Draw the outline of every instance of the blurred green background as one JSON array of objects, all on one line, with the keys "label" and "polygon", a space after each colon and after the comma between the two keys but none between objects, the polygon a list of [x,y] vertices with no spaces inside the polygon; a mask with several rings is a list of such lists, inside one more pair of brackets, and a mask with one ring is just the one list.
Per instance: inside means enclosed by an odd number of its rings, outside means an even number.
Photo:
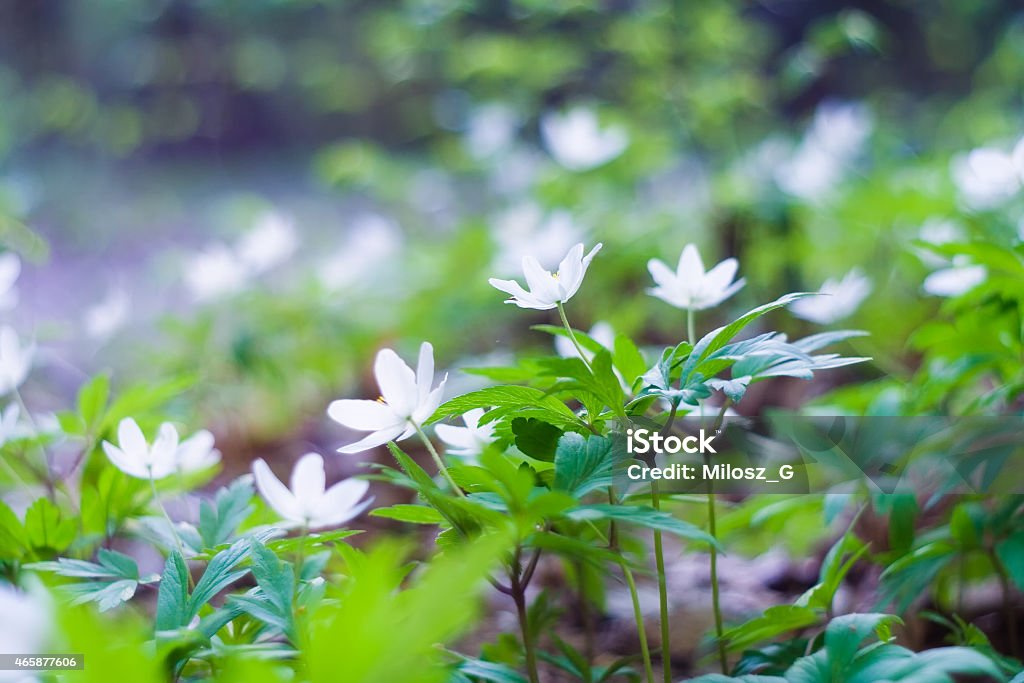
[{"label": "blurred green background", "polygon": [[[582,330],[601,319],[647,343],[676,342],[686,334],[683,314],[645,295],[649,257],[675,262],[687,241],[700,244],[707,265],[735,255],[748,285],[720,311],[701,314],[700,327],[791,290],[812,290],[856,267],[872,280],[873,293],[844,325],[869,330],[854,351],[876,358],[855,377],[904,387],[921,364],[921,352],[907,341],[943,303],[920,288],[928,272],[950,264],[913,241],[975,240],[1011,246],[1021,241],[1020,163],[1011,153],[1024,127],[1024,15],[1018,3],[977,0],[690,2],[383,1],[13,0],[0,5],[0,207],[6,244],[26,257],[18,315],[49,352],[34,401],[55,404],[95,369],[114,368],[117,382],[186,373],[196,380],[181,413],[214,427],[228,457],[296,435],[333,445],[342,436],[319,432],[327,399],[365,393],[370,354],[385,343],[407,351],[428,338],[448,368],[498,363],[523,347],[550,350],[550,340],[526,325],[554,320],[505,306],[486,278],[515,276],[522,253],[534,253],[550,268],[575,241],[606,243],[570,313]],[[753,405],[796,404],[831,387],[778,384]],[[778,323],[792,334],[812,333],[817,326],[791,318]],[[473,385],[459,373],[453,392]]]}]

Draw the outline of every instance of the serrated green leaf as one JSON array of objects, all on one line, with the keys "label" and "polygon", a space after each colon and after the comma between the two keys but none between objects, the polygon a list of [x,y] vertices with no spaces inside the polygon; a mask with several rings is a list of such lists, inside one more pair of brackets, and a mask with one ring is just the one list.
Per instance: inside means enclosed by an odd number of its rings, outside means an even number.
[{"label": "serrated green leaf", "polygon": [[566,491],[577,497],[581,497],[592,491],[610,486],[615,465],[617,460],[613,452],[613,442],[609,439],[594,435],[588,438],[574,432],[567,432],[559,440],[555,456],[555,471],[554,488]]},{"label": "serrated green leaf", "polygon": [[188,569],[185,561],[179,552],[175,550],[168,556],[162,576],[158,592],[155,625],[156,631],[172,630],[185,626],[190,620],[188,590]]},{"label": "serrated green leaf", "polygon": [[371,511],[369,516],[385,518],[407,523],[432,525],[444,523],[445,519],[436,509],[423,505],[399,504],[385,508],[378,508]]},{"label": "serrated green leaf", "polygon": [[63,514],[59,508],[47,498],[43,497],[36,500],[26,511],[24,526],[27,541],[30,546],[38,551],[59,553],[67,549],[74,540],[77,533],[77,525],[74,519],[65,519]]}]

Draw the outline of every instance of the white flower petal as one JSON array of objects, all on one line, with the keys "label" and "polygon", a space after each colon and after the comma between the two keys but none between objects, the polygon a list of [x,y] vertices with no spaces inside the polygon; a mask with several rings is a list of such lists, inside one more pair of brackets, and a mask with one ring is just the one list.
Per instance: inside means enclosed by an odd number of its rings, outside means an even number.
[{"label": "white flower petal", "polygon": [[366,431],[372,431],[389,428],[400,425],[404,422],[404,418],[397,416],[389,406],[379,401],[374,401],[359,399],[340,399],[332,402],[328,408],[328,414],[331,419],[348,428]]},{"label": "white flower petal", "polygon": [[259,459],[253,463],[253,472],[257,488],[269,505],[283,518],[290,521],[302,521],[301,507],[295,497],[273,473],[263,460]]},{"label": "white flower petal", "polygon": [[339,448],[337,452],[349,454],[362,452],[381,445],[393,440],[398,440],[404,436],[404,432],[408,430],[402,424],[394,427],[377,431],[370,434],[359,441]]},{"label": "white flower petal", "polygon": [[291,491],[300,505],[308,510],[324,493],[326,480],[323,459],[319,454],[310,452],[302,456],[293,468],[291,478]]},{"label": "white flower petal", "polygon": [[397,416],[408,417],[413,411],[418,394],[415,375],[411,368],[391,349],[385,348],[378,352],[375,363],[374,373],[383,398]]}]

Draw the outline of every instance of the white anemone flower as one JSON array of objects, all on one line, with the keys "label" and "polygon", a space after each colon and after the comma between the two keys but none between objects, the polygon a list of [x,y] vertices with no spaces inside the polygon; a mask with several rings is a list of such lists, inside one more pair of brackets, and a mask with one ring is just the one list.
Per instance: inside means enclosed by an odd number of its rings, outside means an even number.
[{"label": "white anemone flower", "polygon": [[600,242],[584,257],[584,245],[578,242],[560,262],[557,272],[552,273],[544,269],[534,256],[525,256],[522,263],[523,273],[530,291],[525,290],[514,280],[489,279],[489,283],[497,289],[512,296],[505,301],[521,307],[538,310],[548,310],[568,301],[579,289],[591,261],[603,246]]},{"label": "white anemone flower", "polygon": [[251,274],[264,273],[285,261],[295,252],[298,246],[298,240],[293,220],[274,211],[267,211],[260,216],[251,230],[241,237],[237,245],[236,250],[238,259]]},{"label": "white anemone flower", "polygon": [[689,310],[702,310],[713,307],[732,296],[744,286],[745,282],[742,278],[733,282],[739,264],[735,258],[728,258],[706,272],[697,247],[693,244],[687,244],[683,249],[675,273],[665,263],[657,259],[651,259],[648,263],[648,269],[657,286],[648,290],[648,293],[678,308]]},{"label": "white anemone flower", "polygon": [[492,422],[480,425],[480,420],[486,412],[482,407],[465,412],[461,417],[466,427],[444,424],[439,424],[434,427],[438,438],[447,445],[447,454],[475,460],[493,442],[495,433],[495,424]]},{"label": "white anemone flower", "polygon": [[255,461],[253,467],[256,485],[260,493],[271,507],[287,523],[281,526],[302,527],[308,529],[336,527],[356,517],[371,503],[372,499],[359,502],[368,489],[368,482],[356,479],[343,480],[327,488],[322,455],[315,453],[307,453],[300,458],[293,469],[289,489],[278,479],[262,459]]},{"label": "white anemone flower", "polygon": [[17,304],[18,298],[18,294],[15,285],[21,271],[21,262],[18,256],[12,252],[6,252],[0,255],[0,310],[8,310],[12,308]]},{"label": "white anemone flower", "polygon": [[373,432],[361,440],[338,449],[342,453],[358,453],[391,441],[399,441],[412,436],[440,405],[447,377],[443,378],[437,388],[433,389],[434,369],[433,347],[429,342],[422,342],[415,373],[392,349],[385,348],[378,352],[373,370],[382,396],[377,401],[346,399],[333,401],[328,408],[329,417],[343,426],[357,430]]},{"label": "white anemone flower", "polygon": [[985,281],[987,277],[987,269],[983,266],[954,261],[953,266],[935,271],[925,278],[923,285],[924,291],[935,296],[948,297],[955,297],[963,294]]},{"label": "white anemone flower", "polygon": [[[23,592],[7,584],[0,584],[0,614],[4,615],[0,628],[0,644],[5,652],[16,654],[28,654],[44,651],[53,630],[51,606],[41,595]],[[25,677],[25,672],[0,672],[0,681],[21,681],[36,680],[31,677]]]},{"label": "white anemone flower", "polygon": [[392,221],[377,214],[369,214],[360,217],[353,223],[342,246],[320,263],[316,270],[318,280],[323,288],[333,291],[349,288],[378,288],[382,282],[396,279],[387,277],[389,268],[402,248],[403,238],[400,228]]},{"label": "white anemone flower", "polygon": [[117,446],[105,440],[102,445],[109,460],[124,473],[135,478],[158,480],[177,472],[185,473],[205,468],[219,461],[220,455],[213,447],[213,437],[209,432],[202,430],[180,444],[177,431],[173,425],[165,422],[160,427],[152,445],[147,441],[140,427],[133,418],[124,418],[119,422]]},{"label": "white anemone flower", "polygon": [[961,197],[969,208],[978,209],[991,209],[1006,201],[1021,189],[1021,176],[1013,155],[995,147],[981,147],[953,160],[951,168],[952,177]]},{"label": "white anemone flower", "polygon": [[872,290],[871,281],[857,269],[853,269],[840,280],[832,278],[827,279],[818,291],[818,295],[799,299],[790,304],[790,310],[795,316],[814,323],[825,325],[830,324],[848,317],[854,313]]},{"label": "white anemone flower", "polygon": [[0,413],[0,446],[12,440],[24,436],[25,432],[19,424],[20,410],[18,403],[12,403]]},{"label": "white anemone flower", "polygon": [[35,350],[35,344],[22,346],[15,330],[9,326],[3,326],[0,330],[0,394],[6,394],[18,388],[25,380],[31,367]]},{"label": "white anemone flower", "polygon": [[546,148],[555,160],[566,169],[574,171],[584,171],[601,166],[620,156],[629,145],[629,136],[623,127],[614,125],[602,127],[595,111],[587,107],[577,106],[563,113],[551,112],[544,115],[540,121],[541,132]]},{"label": "white anemone flower", "polygon": [[236,293],[243,289],[247,282],[249,274],[244,264],[229,248],[222,244],[216,244],[206,248],[193,256],[187,265],[184,274],[185,282],[195,298],[200,301],[208,301]]},{"label": "white anemone flower", "polygon": [[130,300],[128,294],[123,288],[115,287],[108,292],[105,298],[86,310],[83,317],[83,324],[86,334],[93,339],[106,339],[123,327],[128,320],[129,314]]}]

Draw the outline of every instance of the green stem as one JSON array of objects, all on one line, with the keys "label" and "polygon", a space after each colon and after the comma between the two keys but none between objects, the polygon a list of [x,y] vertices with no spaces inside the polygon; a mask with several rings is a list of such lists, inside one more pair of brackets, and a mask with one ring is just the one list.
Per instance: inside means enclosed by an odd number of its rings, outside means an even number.
[{"label": "green stem", "polygon": [[[52,501],[56,502],[56,490],[54,481],[51,473],[49,456],[45,447],[37,443],[36,447],[41,457],[42,469],[42,473],[37,473],[48,492],[48,496]],[[38,438],[40,431],[19,390],[14,387],[13,392],[16,402],[32,430],[34,435]],[[34,468],[30,467],[34,472]]]},{"label": "green stem", "polygon": [[[642,612],[634,578],[625,558],[620,558],[620,565],[626,582],[629,589],[634,613],[634,617],[643,660],[647,683],[654,683],[653,667],[647,641]],[[617,528],[613,520],[609,525],[609,549],[615,553],[618,549],[618,541]],[[617,503],[613,488],[608,488],[608,497],[610,505],[616,505]]]},{"label": "green stem", "polygon": [[299,536],[299,547],[296,562],[296,575],[295,590],[298,591],[298,587],[301,581],[302,569],[304,564],[306,547],[306,540],[309,530],[308,523],[300,527]]},{"label": "green stem", "polygon": [[159,497],[154,480],[150,475],[149,480],[153,500],[161,512],[172,536],[175,542],[176,548],[183,559],[185,559],[184,546],[177,532],[173,522],[166,509]]},{"label": "green stem", "polygon": [[692,346],[697,343],[695,331],[695,311],[691,308],[687,308],[687,328],[688,340]]},{"label": "green stem", "polygon": [[516,606],[525,656],[528,675],[530,683],[540,683],[536,652],[529,621],[529,617],[526,602],[526,591],[530,577],[525,577],[520,563],[521,548],[517,548],[509,576],[510,580],[512,597]]},{"label": "green stem", "polygon": [[[724,637],[724,631],[720,600],[720,593],[717,568],[718,550],[713,544],[710,549],[710,577],[712,588],[712,603],[715,623],[717,651],[722,674],[728,675],[728,667]],[[713,484],[713,480],[709,478],[708,483],[707,508],[709,528],[709,533],[717,542],[716,511]],[[731,401],[726,398],[717,417],[712,431],[718,432]],[[710,465],[710,454],[704,453],[704,465]]]},{"label": "green stem", "polygon": [[[660,633],[661,637],[661,653],[664,683],[672,683],[669,610],[668,601],[667,578],[664,555],[663,536],[661,531],[655,530],[653,536],[655,557],[658,580]],[[658,481],[652,480],[651,485],[652,505],[654,509],[660,510],[660,499]],[[679,403],[673,402],[670,412],[662,431],[666,433],[670,430],[675,419]]]},{"label": "green stem", "polygon": [[465,494],[452,478],[448,470],[440,456],[418,423],[409,420],[430,454],[439,470],[453,490],[461,497],[466,497]]},{"label": "green stem", "polygon": [[593,373],[592,368],[584,353],[583,349],[579,343],[565,313],[562,302],[558,302],[557,307],[562,323],[565,328],[570,339],[578,353],[580,358],[589,371]]},{"label": "green stem", "polygon": [[[661,531],[654,531],[654,548],[658,581],[660,630],[661,638],[661,653],[664,683],[672,683],[671,662],[670,631],[667,584],[662,535]],[[651,483],[652,502],[654,509],[660,510],[658,482],[653,479]]]},{"label": "green stem", "polygon": [[1016,615],[1011,602],[1012,595],[1011,578],[1008,570],[994,550],[990,552],[990,557],[996,570],[1001,586],[1004,613],[1004,617],[1007,622],[1006,626],[1010,644],[1011,654],[1015,659],[1021,656],[1017,630]]}]

